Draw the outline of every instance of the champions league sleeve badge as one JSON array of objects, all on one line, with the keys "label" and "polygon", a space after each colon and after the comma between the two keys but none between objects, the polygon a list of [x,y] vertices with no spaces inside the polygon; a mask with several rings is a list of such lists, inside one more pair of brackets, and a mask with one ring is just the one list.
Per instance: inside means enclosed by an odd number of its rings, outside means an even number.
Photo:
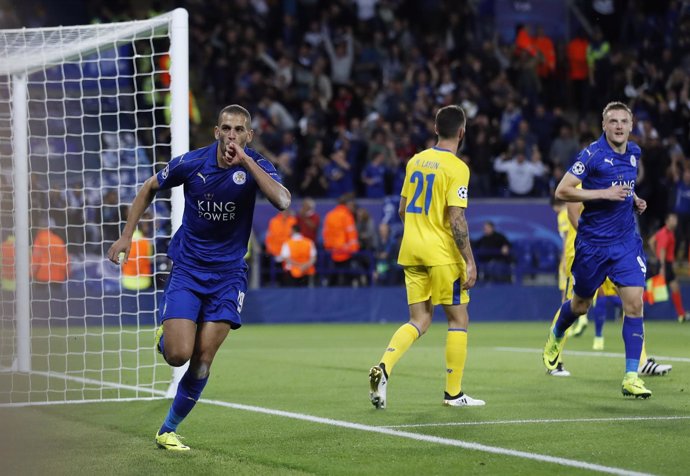
[{"label": "champions league sleeve badge", "polygon": [[246,176],[246,172],[242,171],[237,171],[233,174],[232,178],[235,184],[240,185],[244,184],[245,183],[247,178]]},{"label": "champions league sleeve badge", "polygon": [[464,186],[460,186],[462,187],[459,187],[457,193],[459,198],[465,200],[468,198],[468,188]]},{"label": "champions league sleeve badge", "polygon": [[581,175],[585,170],[585,166],[581,161],[577,161],[572,167],[571,170],[573,174],[577,175]]}]

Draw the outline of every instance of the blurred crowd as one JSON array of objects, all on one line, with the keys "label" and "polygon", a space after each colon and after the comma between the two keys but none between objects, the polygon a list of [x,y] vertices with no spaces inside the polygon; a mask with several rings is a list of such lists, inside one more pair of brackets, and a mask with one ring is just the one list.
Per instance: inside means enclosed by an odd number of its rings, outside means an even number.
[{"label": "blurred crowd", "polygon": [[[601,135],[601,110],[608,101],[619,100],[629,104],[635,115],[633,138],[643,148],[642,172],[637,185],[638,194],[650,204],[640,223],[644,237],[660,227],[668,211],[679,213],[681,240],[690,234],[690,3],[676,0],[577,0],[570,2],[568,34],[565,38],[550,38],[540,24],[516,24],[513,38],[508,42],[496,32],[492,0],[331,0],[185,0],[114,0],[107,2],[87,2],[83,14],[102,22],[144,18],[184,5],[190,15],[190,81],[192,98],[200,113],[192,125],[192,148],[208,144],[218,108],[237,102],[250,109],[256,134],[253,146],[273,162],[295,197],[336,198],[345,195],[379,199],[400,193],[406,162],[415,152],[434,144],[433,117],[439,106],[460,103],[468,114],[468,131],[460,153],[472,170],[471,197],[549,197],[579,151]],[[45,7],[10,15],[7,2],[2,0],[1,25],[41,26],[50,23]]]}]

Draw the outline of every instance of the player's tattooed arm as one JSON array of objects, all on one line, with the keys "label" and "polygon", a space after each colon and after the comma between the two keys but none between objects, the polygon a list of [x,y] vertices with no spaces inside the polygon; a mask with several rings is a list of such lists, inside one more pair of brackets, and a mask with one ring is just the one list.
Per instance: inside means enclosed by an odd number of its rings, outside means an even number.
[{"label": "player's tattooed arm", "polygon": [[463,289],[469,289],[476,283],[476,266],[472,252],[467,222],[464,208],[452,206],[448,208],[449,220],[454,240],[466,264],[466,272],[465,281],[463,284]]}]

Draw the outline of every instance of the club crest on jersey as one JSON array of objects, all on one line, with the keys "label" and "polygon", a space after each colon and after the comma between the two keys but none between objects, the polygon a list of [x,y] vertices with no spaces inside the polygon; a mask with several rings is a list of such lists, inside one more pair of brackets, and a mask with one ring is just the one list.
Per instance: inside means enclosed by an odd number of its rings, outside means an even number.
[{"label": "club crest on jersey", "polygon": [[585,170],[585,166],[581,161],[577,161],[571,168],[572,172],[576,175],[581,175]]},{"label": "club crest on jersey", "polygon": [[244,184],[246,181],[246,172],[242,171],[236,171],[233,175],[232,177],[235,184],[240,185]]},{"label": "club crest on jersey", "polygon": [[459,198],[464,200],[468,198],[468,188],[464,186],[460,186],[457,192]]},{"label": "club crest on jersey", "polygon": [[632,167],[636,167],[637,162],[635,157],[636,156],[632,155],[630,157],[630,163]]}]

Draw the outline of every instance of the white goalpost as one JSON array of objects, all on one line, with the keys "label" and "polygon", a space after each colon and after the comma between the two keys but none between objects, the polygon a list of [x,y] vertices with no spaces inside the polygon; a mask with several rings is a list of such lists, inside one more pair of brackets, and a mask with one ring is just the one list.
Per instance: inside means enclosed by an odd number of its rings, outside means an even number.
[{"label": "white goalpost", "polygon": [[[167,263],[165,255],[171,234],[181,223],[184,201],[179,187],[167,196],[160,194],[142,220],[140,230],[152,245],[151,270],[137,286],[123,285],[122,269],[106,260],[105,251],[119,235],[126,218],[127,208],[144,180],[189,146],[188,14],[185,9],[178,9],[145,21],[29,29],[0,30],[0,240],[2,244],[2,314],[0,318],[0,406],[59,402],[163,397],[170,394],[176,384],[167,365],[154,349],[153,340],[158,300],[162,291]],[[65,251],[68,261],[66,281],[63,272]]]}]

